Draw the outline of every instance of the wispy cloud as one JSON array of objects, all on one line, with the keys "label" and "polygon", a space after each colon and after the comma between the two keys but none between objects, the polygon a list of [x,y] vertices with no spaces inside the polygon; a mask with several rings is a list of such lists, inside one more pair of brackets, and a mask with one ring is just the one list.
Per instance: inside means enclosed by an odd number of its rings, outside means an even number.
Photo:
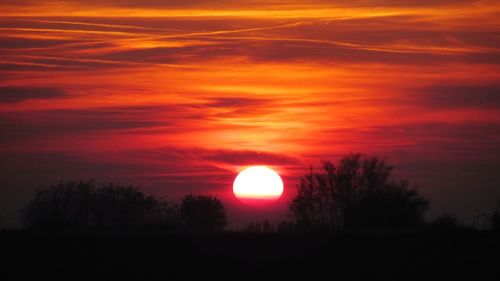
[{"label": "wispy cloud", "polygon": [[67,96],[67,94],[64,90],[56,88],[30,87],[0,87],[0,103],[14,103],[29,100],[33,100],[61,98]]}]

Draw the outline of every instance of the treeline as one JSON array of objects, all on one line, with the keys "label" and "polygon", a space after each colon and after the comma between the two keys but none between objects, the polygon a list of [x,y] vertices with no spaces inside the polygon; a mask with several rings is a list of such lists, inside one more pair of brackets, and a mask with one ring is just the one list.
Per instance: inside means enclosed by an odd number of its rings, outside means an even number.
[{"label": "treeline", "polygon": [[153,196],[147,196],[135,187],[112,184],[99,184],[94,181],[82,181],[80,182],[68,182],[37,189],[34,196],[27,206],[24,214],[25,224],[32,229],[137,229],[152,228],[173,231],[215,232],[221,231],[227,226],[227,219],[224,207],[218,199],[212,196],[196,195],[188,195],[182,198],[180,204],[166,201]]},{"label": "treeline", "polygon": [[[302,176],[297,185],[297,194],[289,203],[289,217],[277,224],[266,221],[250,223],[243,231],[254,233],[297,232],[317,232],[369,230],[391,230],[431,228],[444,230],[459,228],[458,220],[453,215],[444,215],[430,222],[425,222],[425,215],[430,201],[420,195],[417,188],[413,186],[406,180],[397,180],[393,178],[393,167],[379,157],[350,154],[336,162],[327,161],[317,170],[310,169],[308,173]],[[226,211],[220,200],[212,196],[196,195],[187,195],[178,203],[169,202],[154,196],[148,196],[135,187],[112,184],[99,184],[94,181],[68,182],[39,188],[25,210],[24,216],[26,225],[33,229],[160,229],[168,231],[191,232],[222,232],[228,224]],[[495,211],[490,214],[483,214],[483,220],[488,222],[492,229],[500,230],[500,202]]]},{"label": "treeline", "polygon": [[[267,221],[249,223],[243,231],[261,233],[314,231],[312,232],[335,231],[380,230],[405,230],[428,229],[440,231],[458,230],[462,228],[487,227],[500,232],[500,200],[493,212],[477,215],[472,225],[462,225],[454,215],[445,214],[430,221],[425,221],[425,215],[430,201],[419,194],[417,187],[411,186],[408,180],[397,180],[393,178],[393,171],[394,167],[381,158],[374,156],[366,156],[359,154],[351,154],[344,157],[337,162],[325,161],[319,170],[314,170],[310,168],[309,172],[301,177],[297,185],[297,194],[289,204],[289,219],[274,224]],[[478,219],[483,221],[482,225],[477,224]]]}]

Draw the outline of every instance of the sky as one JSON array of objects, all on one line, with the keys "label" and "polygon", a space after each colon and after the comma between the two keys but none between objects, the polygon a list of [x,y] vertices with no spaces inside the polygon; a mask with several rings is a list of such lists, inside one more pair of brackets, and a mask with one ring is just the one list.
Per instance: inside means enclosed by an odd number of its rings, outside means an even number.
[{"label": "sky", "polygon": [[[99,181],[136,185],[146,192],[174,201],[189,193],[216,195],[225,203],[233,227],[264,219],[277,220],[286,217],[287,202],[293,197],[298,177],[325,160],[335,161],[344,155],[357,152],[384,157],[395,166],[395,178],[406,178],[431,200],[429,217],[452,212],[469,226],[476,215],[493,209],[500,196],[500,7],[499,1],[449,0],[424,1],[370,0],[284,0],[190,0],[186,1],[134,0],[15,1],[3,0],[0,5],[0,222],[5,225],[18,225],[22,208],[38,186],[61,181],[95,179]],[[284,196],[275,204],[265,209],[253,209],[241,204],[232,194],[232,183],[238,171],[253,164],[266,165],[281,173],[285,185]]]}]

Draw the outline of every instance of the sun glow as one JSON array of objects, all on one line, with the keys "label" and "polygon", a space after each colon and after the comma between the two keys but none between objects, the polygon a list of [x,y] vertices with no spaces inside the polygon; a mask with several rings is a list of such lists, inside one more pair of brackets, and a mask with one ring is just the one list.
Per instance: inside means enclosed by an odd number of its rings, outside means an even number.
[{"label": "sun glow", "polygon": [[270,203],[280,198],[283,192],[283,182],[280,176],[273,170],[265,166],[252,166],[240,172],[236,178],[233,185],[233,191],[236,197],[245,203]]}]

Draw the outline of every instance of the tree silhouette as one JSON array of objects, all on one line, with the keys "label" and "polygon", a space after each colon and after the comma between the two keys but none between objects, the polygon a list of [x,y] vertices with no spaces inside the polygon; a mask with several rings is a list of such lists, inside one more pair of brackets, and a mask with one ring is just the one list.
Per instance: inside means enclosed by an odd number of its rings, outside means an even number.
[{"label": "tree silhouette", "polygon": [[346,228],[350,229],[397,228],[412,227],[422,223],[424,213],[428,205],[428,201],[420,196],[415,188],[410,188],[407,180],[395,181],[391,179],[393,167],[389,165],[383,160],[377,157],[369,157],[358,154],[352,154],[344,157],[337,164],[329,161],[325,162],[319,171],[314,173],[313,168],[299,180],[297,195],[291,202],[289,207],[292,217],[299,227],[311,229],[324,229],[329,230]]},{"label": "tree silhouette", "polygon": [[211,196],[195,195],[188,195],[182,198],[180,209],[180,216],[183,224],[188,231],[195,232],[216,232],[221,231],[227,226],[227,219],[225,209],[222,203],[216,198]]},{"label": "tree silhouette", "polygon": [[25,210],[25,220],[28,226],[34,228],[48,228],[52,229],[71,228],[124,228],[141,227],[153,224],[166,224],[174,222],[175,214],[175,208],[169,204],[158,200],[151,196],[147,196],[136,188],[129,186],[122,186],[111,183],[107,184],[97,185],[95,181],[70,182],[39,188]]}]

